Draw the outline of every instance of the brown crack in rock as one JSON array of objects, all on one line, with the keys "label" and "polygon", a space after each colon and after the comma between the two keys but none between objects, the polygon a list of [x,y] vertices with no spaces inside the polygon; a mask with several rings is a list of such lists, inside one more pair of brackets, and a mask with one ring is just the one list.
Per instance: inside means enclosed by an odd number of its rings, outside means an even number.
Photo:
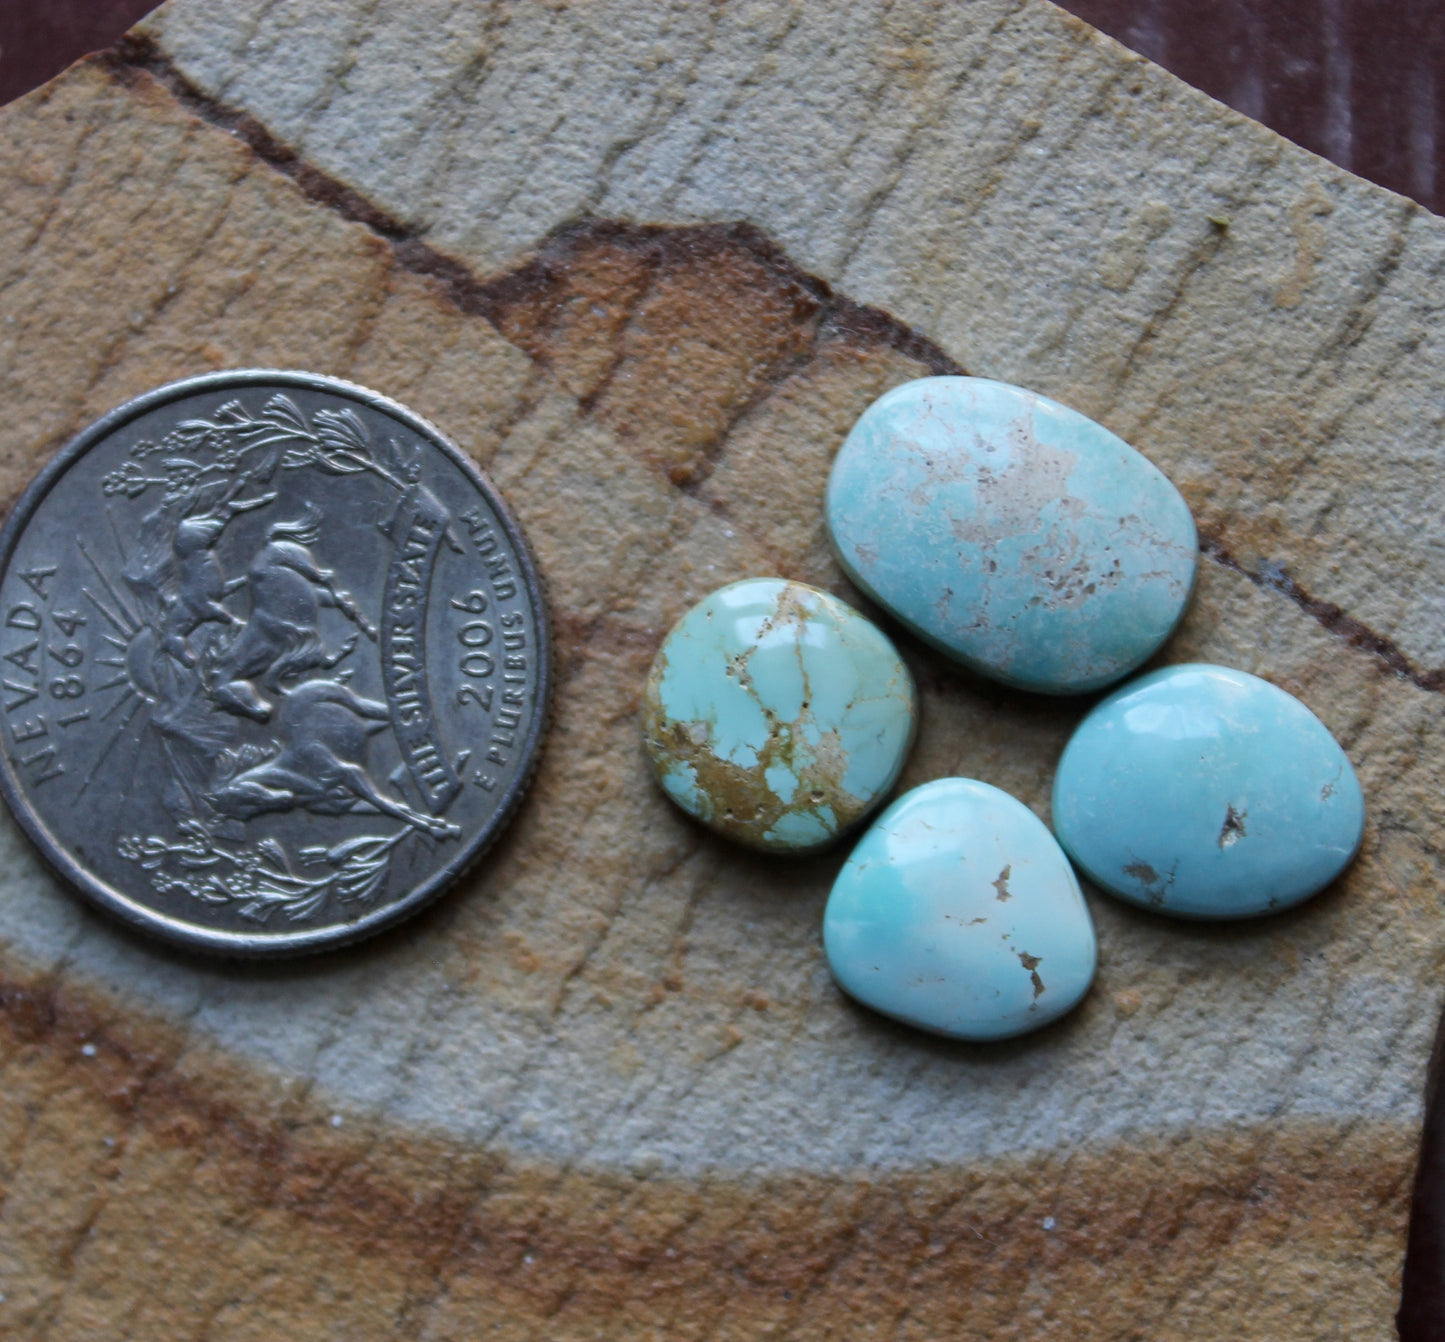
[{"label": "brown crack in rock", "polygon": [[1221,525],[1199,525],[1201,552],[1216,563],[1245,577],[1257,587],[1278,592],[1302,610],[1331,634],[1349,646],[1365,652],[1391,671],[1420,689],[1433,693],[1445,692],[1445,668],[1422,669],[1413,664],[1400,646],[1391,639],[1374,631],[1337,605],[1312,595],[1282,566],[1266,561],[1251,568],[1234,555],[1224,541]]},{"label": "brown crack in rock", "polygon": [[543,243],[530,261],[495,279],[480,280],[455,259],[430,247],[410,227],[302,158],[249,115],[207,96],[174,67],[160,49],[142,34],[133,34],[101,61],[126,82],[153,78],[173,93],[189,111],[244,141],[260,159],[290,177],[308,198],[369,229],[390,244],[399,266],[434,281],[462,311],[482,317],[553,373],[586,410],[606,423],[676,484],[694,488],[710,474],[731,428],[775,387],[833,343],[864,350],[889,350],[921,365],[920,374],[961,373],[965,370],[935,345],[888,314],[836,294],[824,279],[798,269],[772,240],[748,223],[662,226],[607,219],[587,220],[563,228]]},{"label": "brown crack in rock", "polygon": [[[493,318],[504,335],[548,367],[583,406],[643,452],[647,460],[676,484],[692,487],[706,477],[733,423],[793,368],[809,359],[819,335],[827,292],[779,264],[747,229],[709,228],[653,230],[611,224],[583,226],[548,241],[537,258],[498,287]],[[710,314],[706,327],[694,321],[699,310]]]}]

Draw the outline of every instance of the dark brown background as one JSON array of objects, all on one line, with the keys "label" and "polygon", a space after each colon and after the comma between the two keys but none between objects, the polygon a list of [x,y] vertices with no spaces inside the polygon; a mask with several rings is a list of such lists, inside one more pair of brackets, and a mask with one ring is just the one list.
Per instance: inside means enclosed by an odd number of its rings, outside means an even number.
[{"label": "dark brown background", "polygon": [[[1220,100],[1362,176],[1445,213],[1445,17],[1440,0],[1067,0],[1066,8]],[[54,75],[78,57],[109,44],[153,6],[155,0],[0,0],[0,103],[7,102]],[[1415,1200],[1399,1322],[1402,1342],[1434,1342],[1445,1337],[1445,1120],[1439,1085],[1434,1082]]]},{"label": "dark brown background", "polygon": [[1445,212],[1445,7],[1437,0],[1064,0],[1064,7],[1218,99],[1357,174],[1413,198],[1438,213]]}]

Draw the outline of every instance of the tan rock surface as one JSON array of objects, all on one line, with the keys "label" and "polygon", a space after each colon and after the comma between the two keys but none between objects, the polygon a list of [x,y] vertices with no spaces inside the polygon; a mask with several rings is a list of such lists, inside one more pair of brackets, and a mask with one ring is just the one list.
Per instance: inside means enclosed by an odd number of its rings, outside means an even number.
[{"label": "tan rock surface", "polygon": [[[74,430],[131,394],[187,373],[243,365],[303,366],[373,384],[436,421],[490,470],[527,526],[552,587],[561,667],[554,728],[533,794],[487,867],[415,924],[356,952],[278,968],[234,967],[173,955],[122,933],[55,888],[7,822],[0,926],[0,1333],[33,1338],[1388,1338],[1427,1054],[1439,1003],[1441,581],[1442,223],[1234,116],[1042,4],[697,6],[680,3],[173,3],[137,42],[0,112],[0,177],[10,225],[0,246],[0,485],[10,497]],[[889,384],[957,366],[1026,383],[1098,415],[1181,484],[1208,537],[1198,598],[1167,659],[1227,661],[1302,694],[1351,751],[1372,807],[1364,854],[1346,880],[1301,911],[1251,927],[1170,924],[1096,897],[1101,977],[1081,1011],[1038,1037],[998,1049],[948,1047],[854,1010],[830,985],[817,945],[821,904],[839,857],[781,866],[732,850],[685,823],[650,787],[636,737],[637,694],[660,633],[687,604],[723,580],[773,571],[848,592],[826,551],[819,505],[828,462],[854,415]],[[904,784],[953,772],[986,778],[1045,810],[1053,762],[1080,710],[984,686],[902,640],[924,692],[924,728]]]}]

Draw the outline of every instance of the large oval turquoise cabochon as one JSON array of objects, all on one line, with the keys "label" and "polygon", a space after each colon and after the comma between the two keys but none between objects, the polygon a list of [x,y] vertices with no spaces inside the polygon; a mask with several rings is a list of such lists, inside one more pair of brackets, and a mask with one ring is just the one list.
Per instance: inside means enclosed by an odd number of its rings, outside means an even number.
[{"label": "large oval turquoise cabochon", "polygon": [[854,582],[923,638],[977,671],[1017,687],[1052,693],[1081,693],[1111,684],[1146,660],[1172,632],[1186,605],[1194,578],[1198,540],[1188,506],[1170,481],[1142,455],[1101,425],[1047,397],[1001,382],[965,377],[934,377],[905,383],[880,397],[857,421],[834,462],[826,494],[827,523],[840,562]]},{"label": "large oval turquoise cabochon", "polygon": [[830,967],[839,985],[859,1002],[908,1024],[959,1039],[983,1041],[1013,1037],[1053,1021],[1076,1005],[1088,990],[1095,971],[1097,938],[1074,872],[1046,825],[1017,799],[984,781],[947,777],[917,787],[894,802],[867,830],[837,877],[824,913],[824,944]]},{"label": "large oval turquoise cabochon", "polygon": [[1358,850],[1365,824],[1363,795],[1350,761],[1323,723],[1294,696],[1245,671],[1194,663],[1164,668],[1125,685],[1094,708],[1069,740],[1056,774],[1052,800],[1055,831],[1069,854],[1092,881],[1121,898],[1161,912],[1196,918],[1249,917],[1287,908],[1321,889],[1342,872]]}]

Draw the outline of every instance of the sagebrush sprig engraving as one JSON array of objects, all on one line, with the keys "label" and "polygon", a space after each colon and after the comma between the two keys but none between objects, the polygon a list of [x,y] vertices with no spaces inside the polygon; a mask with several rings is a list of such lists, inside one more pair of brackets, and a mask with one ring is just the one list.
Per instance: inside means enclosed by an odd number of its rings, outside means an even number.
[{"label": "sagebrush sprig engraving", "polygon": [[[372,444],[360,417],[350,409],[316,411],[310,421],[290,398],[278,392],[267,401],[258,416],[251,413],[238,399],[224,403],[210,419],[186,419],[159,440],[140,440],[130,449],[129,460],[101,480],[106,497],[121,495],[133,500],[153,488],[162,488],[168,497],[178,496],[205,483],[242,473],[257,481],[268,481],[277,470],[317,469],[333,476],[369,471],[401,492],[416,475],[420,451],[390,438],[378,447]],[[159,468],[140,464],[160,456]]]},{"label": "sagebrush sprig engraving", "polygon": [[224,846],[199,821],[185,820],[176,826],[186,839],[173,843],[155,835],[125,835],[116,842],[118,854],[148,870],[151,887],[161,894],[183,894],[208,904],[233,906],[241,916],[264,924],[279,910],[290,922],[307,918],[332,897],[344,904],[362,903],[376,894],[385,881],[392,849],[411,831],[404,829],[388,836],[370,835],[351,838],[329,848],[317,845],[299,850],[302,866],[331,868],[327,873],[312,878],[294,873],[282,845],[267,837],[249,846]]}]

